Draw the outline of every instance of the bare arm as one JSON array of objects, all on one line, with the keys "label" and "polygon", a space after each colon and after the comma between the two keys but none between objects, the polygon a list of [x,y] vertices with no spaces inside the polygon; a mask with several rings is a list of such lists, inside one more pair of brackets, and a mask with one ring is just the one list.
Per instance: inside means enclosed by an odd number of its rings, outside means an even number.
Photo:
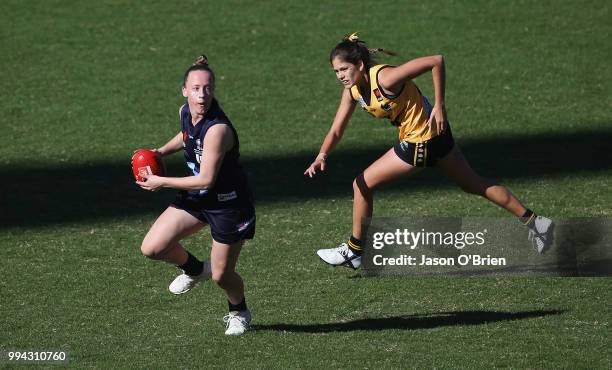
[{"label": "bare arm", "polygon": [[434,82],[434,87],[436,94],[436,103],[444,103],[444,90],[445,78],[444,61],[443,56],[439,55],[416,58],[399,66],[390,68],[385,68],[380,71],[378,78],[379,84],[385,89],[392,91],[399,91],[405,81],[413,79],[431,70]]},{"label": "bare arm", "polygon": [[315,160],[303,174],[312,177],[316,174],[316,169],[319,168],[324,172],[325,166],[325,161],[328,155],[336,146],[340,141],[343,135],[345,129],[356,107],[356,103],[351,96],[350,90],[344,88],[341,98],[340,103],[331,127],[326,136],[322,144],[318,155]]},{"label": "bare arm", "polygon": [[435,96],[435,102],[427,124],[436,125],[437,132],[444,132],[446,125],[445,96],[445,67],[443,55],[436,55],[418,58],[407,62],[397,67],[382,69],[378,77],[378,81],[383,89],[395,92],[400,90],[405,81],[415,78],[424,73],[430,71],[432,72],[433,83]]},{"label": "bare arm", "polygon": [[147,176],[145,182],[137,182],[140,186],[147,190],[155,191],[162,187],[189,190],[211,189],[214,185],[225,154],[229,150],[234,146],[234,137],[232,131],[227,124],[217,124],[210,128],[205,137],[203,145],[204,149],[200,166],[200,171],[197,176],[177,177],[161,177],[153,175]]}]

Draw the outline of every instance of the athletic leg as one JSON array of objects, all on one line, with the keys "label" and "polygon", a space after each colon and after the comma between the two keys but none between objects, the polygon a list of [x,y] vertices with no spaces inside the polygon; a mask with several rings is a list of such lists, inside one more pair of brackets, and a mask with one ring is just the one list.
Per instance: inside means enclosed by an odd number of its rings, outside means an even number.
[{"label": "athletic leg", "polygon": [[375,188],[399,178],[404,175],[410,174],[414,174],[422,170],[422,168],[413,166],[405,162],[396,155],[393,148],[373,163],[353,181],[353,192],[354,196],[352,234],[356,239],[364,239],[366,230],[362,230],[362,221],[364,218],[371,217],[373,213],[373,192]]},{"label": "athletic leg", "polygon": [[180,294],[185,293],[192,289],[198,282],[210,278],[210,264],[206,261],[202,262],[186,251],[178,241],[194,233],[203,228],[205,224],[184,210],[172,207],[168,207],[158,218],[145,237],[141,246],[141,251],[145,256],[153,259],[160,260],[173,264],[182,269],[183,273],[177,276],[169,285],[169,291],[174,294]]},{"label": "athletic leg", "polygon": [[450,153],[438,161],[437,167],[451,179],[460,186],[462,190],[468,193],[479,195],[498,205],[518,217],[524,216],[526,209],[516,197],[504,186],[489,179],[484,178],[478,175],[471,167],[456,144]]},{"label": "athletic leg", "polygon": [[233,304],[239,304],[244,298],[244,285],[241,277],[235,270],[236,264],[242,248],[243,241],[232,244],[225,244],[213,240],[211,252],[211,266],[212,278],[226,293],[229,302]]},{"label": "athletic leg", "polygon": [[187,251],[180,245],[179,241],[203,228],[205,224],[187,212],[173,207],[168,207],[158,218],[146,235],[141,246],[141,251],[143,255],[150,258],[163,261],[174,264],[178,266],[186,263],[188,258]]},{"label": "athletic leg", "polygon": [[211,262],[212,278],[225,292],[228,299],[229,313],[223,318],[226,325],[226,335],[240,335],[250,328],[251,314],[247,307],[244,292],[244,284],[242,278],[235,270],[236,264],[242,248],[243,241],[231,244],[226,244],[213,240],[211,252]]},{"label": "athletic leg", "polygon": [[341,243],[337,248],[321,249],[317,251],[318,256],[325,262],[333,266],[344,266],[356,269],[360,267],[361,263],[361,243],[367,231],[362,228],[362,222],[364,218],[371,217],[373,213],[373,190],[379,186],[405,175],[419,172],[422,168],[413,166],[401,160],[392,148],[381,157],[373,163],[361,174],[354,180],[353,185],[354,196],[353,213],[352,236],[347,243]]},{"label": "athletic leg", "polygon": [[465,192],[480,195],[500,206],[521,219],[521,220],[529,229],[529,234],[528,238],[532,243],[534,249],[539,253],[543,253],[552,246],[554,225],[551,219],[542,216],[538,216],[523,206],[519,200],[505,187],[491,180],[481,177],[472,169],[456,144],[449,154],[438,162],[437,167],[441,169],[446,175],[457,183]]}]

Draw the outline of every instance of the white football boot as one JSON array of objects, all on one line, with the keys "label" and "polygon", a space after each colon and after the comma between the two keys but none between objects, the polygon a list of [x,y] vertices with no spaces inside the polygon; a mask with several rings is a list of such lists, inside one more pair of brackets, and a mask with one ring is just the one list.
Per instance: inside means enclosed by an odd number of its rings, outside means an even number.
[{"label": "white football boot", "polygon": [[193,288],[199,281],[207,280],[211,278],[211,269],[209,261],[203,261],[203,269],[200,275],[195,276],[191,276],[184,273],[176,277],[169,286],[169,291],[173,294],[182,294],[187,292]]},{"label": "white football boot", "polygon": [[317,251],[317,254],[324,262],[333,266],[342,266],[349,267],[356,270],[361,266],[361,256],[354,254],[350,249],[347,243],[341,243],[339,247],[328,249],[321,249]]},{"label": "white football boot", "polygon": [[528,240],[532,242],[533,247],[539,254],[543,254],[547,250],[549,249],[553,242],[553,234],[554,224],[552,220],[541,216],[537,216],[535,220],[529,226]]},{"label": "white football boot", "polygon": [[243,311],[231,311],[223,317],[223,320],[226,325],[225,335],[229,335],[236,336],[244,334],[250,327],[251,318],[251,314],[249,310],[245,310]]}]

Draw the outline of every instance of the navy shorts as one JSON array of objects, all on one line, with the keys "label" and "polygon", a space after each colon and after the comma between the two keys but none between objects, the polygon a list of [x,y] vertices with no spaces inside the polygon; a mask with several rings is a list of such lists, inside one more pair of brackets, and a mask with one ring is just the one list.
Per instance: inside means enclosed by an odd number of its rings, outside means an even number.
[{"label": "navy shorts", "polygon": [[178,195],[176,199],[170,206],[183,210],[210,226],[212,238],[219,243],[232,244],[247,239],[253,239],[255,233],[256,219],[255,210],[253,205],[246,205],[243,207],[223,208],[207,209],[196,199]]},{"label": "navy shorts", "polygon": [[454,146],[454,140],[451,132],[450,125],[447,125],[446,130],[441,134],[429,140],[418,143],[413,143],[405,141],[401,141],[394,146],[394,150],[397,156],[405,162],[413,166],[420,167],[428,167],[435,166],[438,160],[446,156],[451,151]]}]

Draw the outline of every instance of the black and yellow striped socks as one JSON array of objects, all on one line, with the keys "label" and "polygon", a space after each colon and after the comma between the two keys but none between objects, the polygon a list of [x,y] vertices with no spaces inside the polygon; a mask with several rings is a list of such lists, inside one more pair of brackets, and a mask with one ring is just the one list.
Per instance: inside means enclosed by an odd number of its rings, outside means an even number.
[{"label": "black and yellow striped socks", "polygon": [[351,236],[347,243],[349,247],[349,248],[354,254],[358,256],[362,254],[362,248],[363,244],[362,240],[360,240],[352,236]]},{"label": "black and yellow striped socks", "polygon": [[526,226],[530,227],[533,223],[537,216],[534,212],[529,209],[527,209],[523,215],[519,218],[522,223]]}]

